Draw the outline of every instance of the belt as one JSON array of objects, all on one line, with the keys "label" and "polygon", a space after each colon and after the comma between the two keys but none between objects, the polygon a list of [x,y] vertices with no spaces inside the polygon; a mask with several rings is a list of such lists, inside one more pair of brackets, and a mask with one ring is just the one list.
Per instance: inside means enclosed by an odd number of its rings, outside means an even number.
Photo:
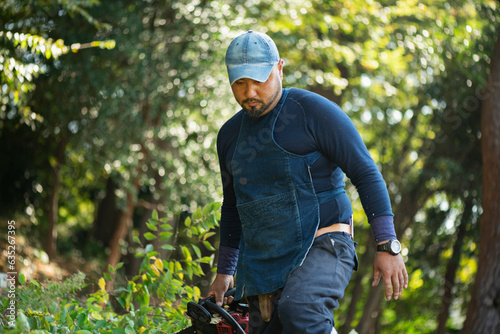
[{"label": "belt", "polygon": [[343,223],[336,223],[329,226],[318,229],[314,237],[318,237],[326,233],[335,232],[343,232],[347,233],[353,237],[352,225]]}]

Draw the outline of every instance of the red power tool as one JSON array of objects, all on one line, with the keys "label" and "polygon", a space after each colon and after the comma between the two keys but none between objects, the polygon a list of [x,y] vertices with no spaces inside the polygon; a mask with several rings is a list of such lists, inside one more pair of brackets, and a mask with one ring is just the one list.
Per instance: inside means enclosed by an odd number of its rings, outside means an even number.
[{"label": "red power tool", "polygon": [[[190,302],[187,305],[187,314],[191,319],[192,326],[184,329],[176,334],[248,334],[248,322],[249,318],[248,309],[248,305],[238,301],[234,301],[224,308],[219,306],[215,303],[215,296],[203,299],[200,299],[198,303]],[[224,296],[234,296],[234,289],[230,289]]]}]

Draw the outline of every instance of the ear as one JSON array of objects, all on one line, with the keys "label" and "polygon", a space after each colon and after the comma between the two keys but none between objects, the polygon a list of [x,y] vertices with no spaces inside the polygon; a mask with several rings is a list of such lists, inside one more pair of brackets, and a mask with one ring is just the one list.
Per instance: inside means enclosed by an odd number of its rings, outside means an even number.
[{"label": "ear", "polygon": [[281,58],[277,64],[277,67],[280,79],[283,80],[283,72],[284,60],[282,59]]}]

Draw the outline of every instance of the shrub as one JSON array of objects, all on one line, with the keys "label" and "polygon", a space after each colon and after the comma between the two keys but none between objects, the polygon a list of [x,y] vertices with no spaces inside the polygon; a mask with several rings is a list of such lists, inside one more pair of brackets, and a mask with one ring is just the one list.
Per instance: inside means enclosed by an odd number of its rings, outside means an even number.
[{"label": "shrub", "polygon": [[[203,275],[202,263],[212,264],[214,256],[204,257],[198,245],[202,245],[212,252],[214,248],[206,239],[213,235],[219,219],[219,203],[212,203],[194,212],[184,222],[184,226],[178,233],[186,234],[189,243],[174,246],[164,243],[161,247],[170,250],[178,249],[182,255],[181,259],[171,260],[161,259],[151,244],[140,245],[137,255],[143,259],[138,275],[129,280],[125,286],[117,287],[112,293],[108,292],[114,282],[114,277],[123,264],[118,264],[115,268],[109,267],[107,272],[97,283],[97,291],[79,298],[76,293],[84,286],[85,274],[79,273],[67,279],[62,283],[46,282],[42,284],[36,281],[24,282],[23,275],[19,277],[20,285],[16,291],[17,303],[17,316],[14,327],[10,326],[4,314],[0,314],[0,333],[11,334],[24,333],[133,334],[173,333],[188,325],[189,321],[184,314],[187,302],[200,299],[200,288],[186,285],[184,279]],[[171,226],[155,212],[147,224],[150,231],[145,234],[144,238],[149,241],[159,238],[162,242],[172,239]],[[4,311],[11,300],[6,296],[1,296],[0,305]],[[111,299],[118,303],[120,311],[112,306]],[[134,240],[140,243],[138,237]]]}]

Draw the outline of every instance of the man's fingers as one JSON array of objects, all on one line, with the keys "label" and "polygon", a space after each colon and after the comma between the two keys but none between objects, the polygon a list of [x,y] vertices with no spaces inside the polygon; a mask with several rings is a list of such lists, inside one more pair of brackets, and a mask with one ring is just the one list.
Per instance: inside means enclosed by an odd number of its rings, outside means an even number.
[{"label": "man's fingers", "polygon": [[381,277],[380,273],[377,271],[375,271],[373,276],[372,287],[374,287],[378,285],[380,281]]},{"label": "man's fingers", "polygon": [[404,274],[401,274],[400,277],[400,295],[402,295],[403,291],[406,287],[405,279]]},{"label": "man's fingers", "polygon": [[[392,286],[393,296],[392,296],[396,301],[398,298],[401,294],[401,289],[402,285],[400,283],[400,279],[398,274],[394,274],[393,277],[392,282]],[[389,288],[390,290],[390,285]],[[390,294],[390,291],[389,292]]]},{"label": "man's fingers", "polygon": [[393,293],[393,286],[394,282],[392,281],[391,277],[383,277],[384,281],[386,298],[387,300],[391,300]]},{"label": "man's fingers", "polygon": [[234,300],[234,298],[233,296],[225,297],[222,295],[220,300],[220,304],[219,305],[219,301],[216,296],[216,304],[220,306],[227,305],[231,304]]},{"label": "man's fingers", "polygon": [[375,273],[373,277],[372,286],[373,287],[377,286],[382,278],[383,278],[385,289],[385,296],[387,300],[391,300],[393,298],[397,300],[402,293],[403,289],[402,279],[401,282],[398,275],[388,276],[383,276],[377,273]]},{"label": "man's fingers", "polygon": [[[392,276],[392,285],[393,297],[396,301],[403,293],[404,289],[408,287],[408,275],[406,271],[407,270],[402,270]],[[390,293],[387,290],[389,288],[386,283],[386,296]]]},{"label": "man's fingers", "polygon": [[397,275],[399,280],[398,288],[396,290],[396,285],[394,288],[398,293],[397,295],[398,297],[402,295],[404,289],[408,287],[408,275],[405,268],[404,268],[400,271],[399,271]]},{"label": "man's fingers", "polygon": [[217,305],[222,306],[223,302],[224,295],[222,293],[218,293],[217,291],[210,290],[207,295],[210,297],[213,296]]},{"label": "man's fingers", "polygon": [[402,294],[404,289],[408,287],[408,275],[401,255],[394,257],[390,254],[378,252],[375,258],[373,279],[372,286],[377,286],[381,278],[384,282],[385,294],[387,300],[391,300],[393,297],[396,301]]},{"label": "man's fingers", "polygon": [[216,303],[218,306],[222,306],[224,301],[224,297],[223,294],[217,294],[215,295]]},{"label": "man's fingers", "polygon": [[207,295],[209,296],[213,296],[215,297],[215,301],[217,305],[222,306],[223,299],[223,295],[221,294],[219,294],[213,291],[209,291]]},{"label": "man's fingers", "polygon": [[217,274],[216,278],[210,287],[208,295],[211,296],[215,296],[215,301],[217,305],[221,306],[226,303],[227,299],[223,296],[229,288],[232,288],[233,284],[233,277],[230,275],[221,274]]}]

